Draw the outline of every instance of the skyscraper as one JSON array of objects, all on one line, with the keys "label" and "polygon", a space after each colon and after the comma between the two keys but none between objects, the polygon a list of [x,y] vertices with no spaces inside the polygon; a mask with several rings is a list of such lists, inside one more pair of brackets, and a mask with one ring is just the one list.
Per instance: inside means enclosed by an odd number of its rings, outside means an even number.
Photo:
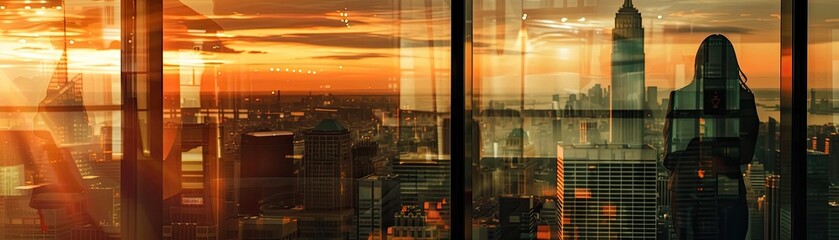
[{"label": "skyscraper", "polygon": [[271,132],[254,132],[242,135],[241,142],[241,180],[239,210],[239,214],[258,215],[260,206],[259,202],[273,196],[275,202],[282,202],[287,205],[294,205],[294,165],[292,157],[294,133],[286,131],[273,131]]},{"label": "skyscraper", "polygon": [[305,147],[303,159],[299,170],[298,183],[305,213],[310,216],[320,215],[320,217],[307,218],[299,220],[299,233],[301,238],[308,239],[338,239],[345,238],[348,234],[352,216],[352,184],[353,180],[350,142],[351,144],[350,131],[335,119],[324,119],[315,128],[304,134]]},{"label": "skyscraper", "polygon": [[[58,62],[48,85],[44,99],[38,105],[38,113],[35,119],[36,126],[44,127],[51,132],[58,146],[68,149],[81,175],[86,176],[91,175],[90,158],[89,154],[91,137],[93,132],[90,123],[83,96],[83,74],[78,74],[70,78],[66,47]],[[66,108],[70,111],[53,111],[52,107]]]},{"label": "skyscraper", "polygon": [[765,185],[766,173],[764,169],[764,165],[760,163],[754,162],[749,165],[746,175],[748,177],[747,192],[747,196],[749,200],[750,216],[750,227],[749,231],[751,234],[752,239],[758,240],[759,239],[764,239],[764,232],[763,228],[764,224],[765,212],[763,208],[765,208],[765,195],[766,189]]},{"label": "skyscraper", "polygon": [[552,229],[553,233],[551,234],[554,235],[560,240],[564,240],[563,230],[562,226],[564,202],[564,194],[565,190],[564,181],[565,176],[564,169],[564,148],[559,144],[557,144],[556,169],[556,188],[555,215],[555,220],[556,224],[555,229]]},{"label": "skyscraper", "polygon": [[766,179],[766,191],[764,213],[764,239],[771,240],[777,240],[781,239],[781,209],[780,200],[781,198],[779,190],[780,186],[780,175],[769,175]]},{"label": "skyscraper", "polygon": [[180,133],[177,139],[176,147],[171,149],[166,160],[163,165],[164,179],[171,180],[163,188],[171,193],[165,196],[163,213],[164,223],[164,230],[163,239],[190,239],[183,236],[206,237],[210,238],[217,237],[219,207],[218,168],[221,158],[216,154],[219,146],[215,140],[219,138],[215,130],[216,124],[178,124]]},{"label": "skyscraper", "polygon": [[400,154],[399,158],[393,164],[393,171],[400,179],[405,184],[401,184],[401,192],[403,205],[415,205],[419,206],[426,202],[441,202],[450,195],[451,177],[451,160],[449,156],[442,156],[431,154],[424,155],[413,153]]},{"label": "skyscraper", "polygon": [[821,152],[809,151],[807,154],[807,188],[806,192],[807,196],[807,228],[806,226],[807,239],[828,239],[828,231],[830,227],[828,223],[829,210],[828,206],[829,198],[829,156]]},{"label": "skyscraper", "polygon": [[644,30],[641,25],[642,19],[640,12],[634,6],[631,0],[625,0],[623,5],[616,14],[615,25],[613,32],[612,67],[612,142],[619,144],[642,144],[643,114],[645,100],[645,64],[644,41]]},{"label": "skyscraper", "polygon": [[[828,192],[829,196],[828,209],[828,226],[836,226],[839,222],[839,186],[830,183]],[[834,240],[839,239],[839,230],[835,227],[830,227],[828,230],[828,235],[827,239]]]},{"label": "skyscraper", "polygon": [[358,180],[358,195],[356,213],[356,229],[357,239],[387,240],[387,229],[394,225],[394,216],[398,213],[401,208],[400,196],[400,184],[396,176],[386,175],[377,175],[373,174]]},{"label": "skyscraper", "polygon": [[542,204],[540,200],[532,196],[525,196],[503,195],[499,197],[499,229],[500,239],[536,239],[538,219],[538,214],[542,208]]},{"label": "skyscraper", "polygon": [[[88,143],[92,135],[92,131],[82,94],[83,86],[83,79],[81,74],[77,74],[71,78],[67,68],[67,52],[65,49],[57,65],[55,71],[48,85],[45,98],[39,104],[39,113],[35,123],[42,124],[49,128],[55,137],[56,141],[59,146]],[[50,107],[59,107],[73,107],[71,111],[60,112],[47,110]]]},{"label": "skyscraper", "polygon": [[536,166],[535,161],[532,157],[533,145],[530,141],[528,134],[523,128],[514,128],[508,136],[506,140],[506,144],[504,149],[505,154],[502,167],[504,188],[502,194],[523,195],[532,195],[532,190],[535,171]]},{"label": "skyscraper", "polygon": [[305,134],[305,148],[299,176],[304,207],[309,210],[327,210],[348,208],[352,206],[349,184],[352,178],[352,168],[349,130],[336,120],[332,119],[327,119],[320,122],[316,127]]},{"label": "skyscraper", "polygon": [[395,240],[430,240],[439,239],[440,235],[438,226],[428,223],[427,218],[430,216],[418,206],[403,206],[402,210],[394,215],[395,224],[388,239]]},{"label": "skyscraper", "polygon": [[564,145],[562,153],[563,182],[557,183],[558,189],[562,188],[560,220],[562,237],[569,239],[602,239],[606,238],[623,239],[650,239],[656,237],[656,173],[657,155],[656,150],[648,146],[631,146],[611,144],[607,145]]}]

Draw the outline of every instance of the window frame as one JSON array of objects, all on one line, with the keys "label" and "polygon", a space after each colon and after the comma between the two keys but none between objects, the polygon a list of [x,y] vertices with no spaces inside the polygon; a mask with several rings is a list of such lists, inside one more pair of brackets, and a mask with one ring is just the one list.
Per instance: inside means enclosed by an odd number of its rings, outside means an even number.
[{"label": "window frame", "polygon": [[[122,126],[124,159],[121,164],[122,210],[121,231],[123,239],[152,239],[162,236],[162,167],[162,148],[154,139],[162,139],[162,51],[163,7],[162,0],[121,0],[121,52]],[[807,98],[808,0],[781,0],[781,16],[782,74],[781,81],[781,169],[791,175],[788,187],[792,217],[792,239],[806,239],[806,161],[792,161],[798,159],[806,159],[806,142],[792,140],[806,138],[807,116],[806,110]],[[471,167],[476,158],[470,152],[474,133],[472,96],[472,8],[473,0],[460,1],[451,1],[451,92],[451,120],[460,124],[451,128],[451,149],[453,158],[451,169],[452,239],[471,239]],[[145,153],[140,146],[146,133],[149,151]],[[140,114],[147,114],[149,122],[145,123],[139,121]],[[145,129],[138,128],[139,124],[147,124]]]}]

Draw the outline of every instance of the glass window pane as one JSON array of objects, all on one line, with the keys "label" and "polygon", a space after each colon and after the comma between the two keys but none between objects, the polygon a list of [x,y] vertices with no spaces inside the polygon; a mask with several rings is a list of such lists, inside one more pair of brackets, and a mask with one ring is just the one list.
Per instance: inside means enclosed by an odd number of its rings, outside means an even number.
[{"label": "glass window pane", "polygon": [[698,4],[691,2],[609,1],[496,1],[493,8],[485,6],[489,1],[474,1],[474,36],[471,86],[475,143],[472,174],[473,239],[567,238],[576,239],[650,239],[763,239],[766,231],[788,231],[789,224],[781,221],[782,213],[769,212],[766,206],[777,206],[777,188],[767,190],[767,182],[777,181],[780,65],[780,1],[741,1]]},{"label": "glass window pane", "polygon": [[424,236],[447,239],[450,229],[450,116],[450,1],[434,0],[362,1],[216,1],[164,0],[164,106],[163,113],[164,239],[174,239],[184,236],[212,239],[382,239]]},{"label": "glass window pane", "polygon": [[0,236],[4,239],[67,239],[73,236],[91,236],[99,239],[119,235],[120,211],[120,163],[122,159],[120,97],[120,1],[28,1],[5,1],[0,4],[0,22],[3,33],[0,38],[0,140]]},{"label": "glass window pane", "polygon": [[807,163],[807,239],[832,239],[839,238],[839,231],[832,224],[836,223],[839,216],[839,197],[839,189],[836,184],[839,183],[839,165],[837,159],[836,145],[839,141],[837,137],[836,120],[839,116],[834,105],[839,96],[839,33],[839,25],[836,21],[838,14],[827,9],[839,5],[831,1],[809,0],[809,11],[808,77],[807,82],[809,90],[808,103],[807,128],[808,154],[806,159]]}]

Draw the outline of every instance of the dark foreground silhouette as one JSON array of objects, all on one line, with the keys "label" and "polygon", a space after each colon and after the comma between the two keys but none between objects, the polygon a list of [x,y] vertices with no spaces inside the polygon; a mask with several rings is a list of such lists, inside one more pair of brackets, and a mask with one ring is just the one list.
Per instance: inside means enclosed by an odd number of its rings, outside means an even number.
[{"label": "dark foreground silhouette", "polygon": [[754,97],[751,91],[746,85],[746,78],[740,69],[732,43],[724,35],[711,35],[702,42],[696,55],[694,80],[688,85],[671,93],[665,128],[666,149],[664,159],[665,167],[671,171],[669,187],[671,198],[673,219],[679,239],[745,239],[748,228],[748,215],[745,186],[740,166],[751,162],[754,153],[759,124]]}]

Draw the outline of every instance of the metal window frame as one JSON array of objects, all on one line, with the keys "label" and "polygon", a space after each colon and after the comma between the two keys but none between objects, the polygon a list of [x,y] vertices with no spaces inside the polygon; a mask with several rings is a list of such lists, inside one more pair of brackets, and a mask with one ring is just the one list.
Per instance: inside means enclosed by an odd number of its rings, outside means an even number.
[{"label": "metal window frame", "polygon": [[[163,211],[162,136],[163,128],[163,0],[121,0],[121,82],[123,154],[120,182],[121,188],[121,220],[120,230],[122,239],[131,240],[160,239],[163,235],[162,217]],[[143,146],[143,135],[147,140],[149,146]],[[146,116],[148,122],[141,122],[141,116]]]},{"label": "metal window frame", "polygon": [[[782,194],[782,208],[786,206],[791,213],[791,239],[806,239],[807,198],[806,193],[806,155],[807,103],[808,0],[782,0],[781,21],[781,104],[780,138],[782,175],[791,175],[787,181],[782,179],[782,189],[786,184],[787,194]],[[471,239],[471,174],[467,166],[471,166],[476,160],[468,152],[466,134],[472,132],[471,104],[467,107],[464,97],[471,99],[473,90],[465,88],[475,83],[471,77],[471,58],[467,58],[463,53],[471,53],[471,47],[472,0],[466,0],[464,4],[454,0],[452,8],[452,50],[451,55],[452,121],[461,123],[461,128],[452,128],[452,152],[453,156],[452,169],[453,173],[452,182],[453,217],[452,235],[453,239]],[[461,157],[464,161],[455,161]]]},{"label": "metal window frame", "polygon": [[[152,139],[162,139],[162,23],[162,0],[121,0],[122,22],[121,32],[122,56],[122,121],[124,159],[121,166],[122,206],[121,232],[124,239],[153,239],[162,236],[162,150],[160,144],[151,144],[149,154],[144,154],[138,146],[142,141],[139,134],[147,134],[150,143],[155,143]],[[806,145],[807,107],[807,82],[808,0],[781,0],[782,44],[781,116],[781,163],[789,172],[790,208],[792,215],[792,239],[806,239],[806,161],[792,161],[806,158]],[[467,153],[467,134],[471,128],[472,104],[467,105],[467,99],[471,99],[472,87],[470,49],[473,0],[451,1],[451,116],[453,124],[451,137],[452,157],[451,201],[452,213],[452,239],[471,239],[471,176],[469,167],[474,162],[473,155]],[[142,111],[149,116],[149,121],[146,130],[138,129],[138,118]],[[135,40],[141,35],[149,40],[138,47]],[[138,109],[139,101],[146,101],[147,110]]]},{"label": "metal window frame", "polygon": [[780,135],[781,167],[781,208],[790,212],[791,218],[790,234],[791,239],[806,239],[807,211],[807,198],[806,194],[807,182],[807,169],[806,159],[807,155],[806,138],[807,125],[808,49],[808,10],[809,0],[781,0],[781,107]]}]

